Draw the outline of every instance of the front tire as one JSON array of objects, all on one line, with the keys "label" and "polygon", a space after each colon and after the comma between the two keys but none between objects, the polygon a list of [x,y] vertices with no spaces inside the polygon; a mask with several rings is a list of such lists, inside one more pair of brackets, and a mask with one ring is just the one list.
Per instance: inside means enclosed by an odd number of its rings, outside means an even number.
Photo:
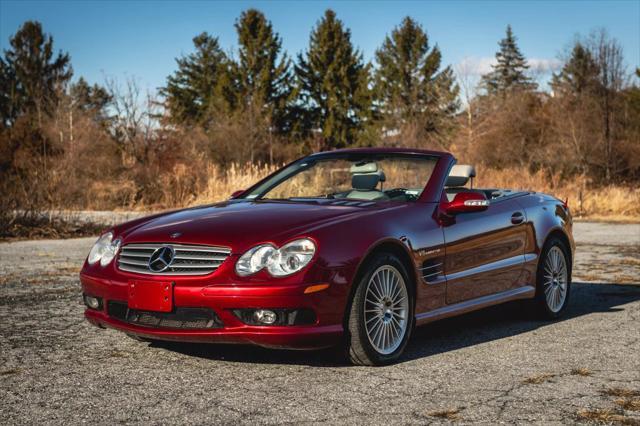
[{"label": "front tire", "polygon": [[570,253],[568,248],[564,242],[558,238],[552,237],[544,246],[538,266],[536,277],[536,295],[534,303],[538,314],[544,319],[552,320],[560,317],[563,313],[568,305],[570,293],[571,281],[571,270]]},{"label": "front tire", "polygon": [[402,354],[410,337],[414,324],[413,284],[402,262],[393,254],[378,254],[366,264],[366,272],[356,284],[357,286],[348,314],[345,347],[348,358],[354,365],[385,365],[396,361]]}]

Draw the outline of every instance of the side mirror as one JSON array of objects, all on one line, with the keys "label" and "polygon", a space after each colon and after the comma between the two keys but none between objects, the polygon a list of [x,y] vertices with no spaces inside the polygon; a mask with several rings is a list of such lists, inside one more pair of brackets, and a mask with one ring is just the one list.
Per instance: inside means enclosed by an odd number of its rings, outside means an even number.
[{"label": "side mirror", "polygon": [[453,215],[461,213],[479,212],[487,209],[489,205],[489,201],[483,193],[468,191],[470,192],[463,192],[457,193],[453,200],[444,206],[444,212],[448,215]]},{"label": "side mirror", "polygon": [[237,190],[232,193],[230,199],[234,199],[236,198],[245,192],[245,190]]}]

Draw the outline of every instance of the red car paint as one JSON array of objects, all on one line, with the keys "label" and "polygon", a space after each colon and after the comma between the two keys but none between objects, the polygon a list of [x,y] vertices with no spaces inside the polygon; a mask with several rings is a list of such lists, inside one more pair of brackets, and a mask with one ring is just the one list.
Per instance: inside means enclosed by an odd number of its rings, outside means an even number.
[{"label": "red car paint", "polygon": [[[377,202],[365,207],[332,205],[328,202],[253,201],[240,198],[211,205],[170,212],[136,220],[114,227],[111,232],[125,243],[166,243],[231,247],[231,253],[217,270],[206,276],[183,276],[143,275],[120,270],[115,260],[104,267],[85,263],[80,274],[83,293],[104,300],[100,309],[86,309],[85,316],[93,325],[118,329],[132,335],[154,339],[198,342],[249,343],[265,346],[306,349],[326,347],[338,343],[343,333],[345,316],[356,280],[368,256],[378,250],[391,250],[406,263],[416,284],[415,315],[419,324],[505,301],[533,296],[536,264],[543,244],[551,233],[562,236],[573,250],[570,215],[562,202],[548,195],[527,192],[517,193],[491,204],[485,211],[460,214],[453,217],[446,214],[448,202],[443,190],[446,178],[455,160],[450,153],[406,149],[380,148],[334,151],[313,156],[395,153],[438,158],[434,171],[417,202]],[[157,328],[131,324],[107,315],[107,301],[120,301],[132,306],[153,307],[154,301],[137,300],[130,303],[131,284],[139,281],[172,284],[171,307],[209,308],[216,313],[225,327],[214,329],[188,329]],[[311,238],[318,245],[314,258],[306,268],[290,276],[275,279],[264,270],[244,278],[235,273],[235,262],[245,251],[261,243],[270,243],[278,247],[300,237]],[[316,322],[308,325],[257,326],[244,324],[232,311],[241,308],[310,309],[315,313]],[[422,276],[423,265],[439,264],[443,265],[436,275]],[[326,289],[306,294],[307,286],[329,284]],[[142,291],[135,298],[145,298]]]}]

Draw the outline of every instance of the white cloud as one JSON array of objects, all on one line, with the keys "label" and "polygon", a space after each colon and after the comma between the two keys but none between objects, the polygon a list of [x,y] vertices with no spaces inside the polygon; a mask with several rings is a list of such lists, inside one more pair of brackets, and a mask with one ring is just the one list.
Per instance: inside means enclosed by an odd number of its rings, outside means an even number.
[{"label": "white cloud", "polygon": [[[478,76],[486,74],[492,71],[492,65],[496,65],[496,61],[495,57],[472,57],[466,57],[456,65],[456,69],[461,74],[465,74],[471,76]],[[556,71],[561,67],[561,63],[558,59],[540,58],[529,58],[527,61],[530,67],[531,72],[539,74],[544,74]]]},{"label": "white cloud", "polygon": [[456,68],[459,73],[468,75],[473,76],[482,75],[492,71],[491,66],[496,63],[495,57],[476,57],[472,56],[470,57],[466,57],[461,61],[457,64]]},{"label": "white cloud", "polygon": [[531,58],[527,60],[527,61],[531,71],[542,73],[548,73],[558,71],[562,67],[562,63],[558,59],[538,58]]}]

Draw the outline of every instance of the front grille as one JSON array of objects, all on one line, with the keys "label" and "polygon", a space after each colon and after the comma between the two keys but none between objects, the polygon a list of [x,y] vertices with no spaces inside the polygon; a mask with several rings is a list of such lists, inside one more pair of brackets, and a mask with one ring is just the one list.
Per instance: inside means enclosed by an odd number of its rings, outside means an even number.
[{"label": "front grille", "polygon": [[109,316],[118,320],[132,324],[141,326],[159,328],[190,329],[206,329],[223,328],[223,323],[213,310],[206,308],[179,307],[168,313],[136,310],[128,308],[127,303],[115,301],[109,301],[107,305],[107,311]]},{"label": "front grille", "polygon": [[[231,250],[225,247],[173,244],[145,243],[138,244],[128,244],[123,246],[118,257],[118,269],[125,271],[143,274],[164,275],[203,275],[210,274],[218,268],[230,254]],[[149,269],[149,260],[153,253],[161,247],[171,247],[175,252],[175,256],[169,267],[165,271],[159,272],[154,272]]]}]

